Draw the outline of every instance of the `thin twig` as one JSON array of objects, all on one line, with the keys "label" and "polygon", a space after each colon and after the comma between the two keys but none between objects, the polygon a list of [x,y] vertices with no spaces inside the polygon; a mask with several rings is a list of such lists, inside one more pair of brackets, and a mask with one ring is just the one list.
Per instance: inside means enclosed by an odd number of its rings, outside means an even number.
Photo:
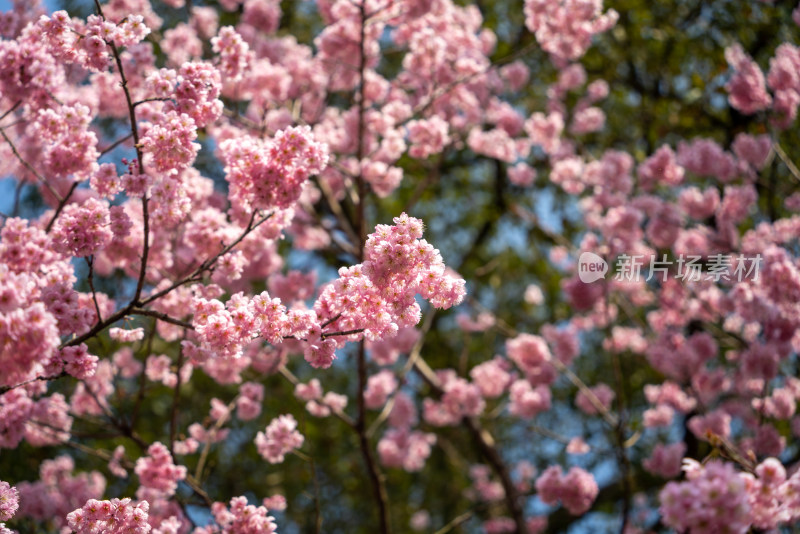
[{"label": "thin twig", "polygon": [[450,532],[454,529],[458,527],[473,517],[474,512],[470,510],[463,513],[455,518],[447,524],[440,529],[435,532],[435,534],[445,534]]},{"label": "thin twig", "polygon": [[23,102],[19,99],[13,106],[1,115],[0,116],[0,121],[1,121],[6,118],[9,114],[13,113],[19,106]]},{"label": "thin twig", "polygon": [[145,360],[142,364],[142,371],[140,374],[137,395],[129,425],[131,428],[135,427],[138,420],[138,417],[144,397],[147,382],[146,377],[146,359],[151,353],[153,340],[155,336],[157,323],[153,319],[146,343],[142,345],[143,356]]},{"label": "thin twig", "polygon": [[67,376],[67,372],[63,372],[56,375],[48,376],[38,376],[32,379],[14,385],[6,386],[0,386],[0,395],[1,395],[9,391],[32,383],[38,381],[48,381],[55,380]]},{"label": "thin twig", "polygon": [[235,407],[238,396],[227,405],[226,412],[218,419],[212,429],[206,432],[206,440],[195,470],[194,478],[199,481],[202,480],[202,474],[210,449],[212,440],[228,419],[232,411]]},{"label": "thin twig", "polygon": [[145,306],[151,302],[169,293],[178,287],[197,280],[202,273],[212,268],[220,257],[229,252],[234,248],[248,235],[259,226],[272,217],[272,213],[265,216],[256,223],[253,223],[253,218],[256,213],[254,212],[248,225],[239,237],[213,257],[206,260],[191,273],[182,279],[174,283],[169,287],[150,295],[140,303],[140,307]]},{"label": "thin twig", "polygon": [[153,310],[147,309],[135,308],[130,311],[130,315],[136,315],[153,317],[164,322],[179,326],[189,330],[194,330],[194,326],[190,323],[170,316],[168,314]]},{"label": "thin twig", "polygon": [[773,143],[773,148],[775,152],[786,166],[792,175],[796,180],[800,182],[800,171],[793,161],[791,160],[778,142]]},{"label": "thin twig", "polygon": [[[436,313],[433,309],[427,316],[421,328],[419,337],[409,353],[408,358],[400,374],[401,383],[404,381],[407,375],[414,366],[415,362],[420,356],[426,335],[432,327]],[[385,420],[389,417],[396,401],[398,389],[392,395],[385,405],[383,409],[367,430],[367,436],[372,437]]]},{"label": "thin twig", "polygon": [[153,102],[160,101],[158,102],[175,101],[171,98],[167,97],[149,97],[151,98],[146,98],[135,102],[132,104],[134,108],[142,104],[150,102]]},{"label": "thin twig", "polygon": [[3,128],[0,128],[0,134],[9,145],[14,155],[22,165],[32,173],[50,192],[60,203],[63,200],[61,196],[49,182],[29,163],[21,156],[16,147],[5,132]]},{"label": "thin twig", "polygon": [[304,453],[298,450],[293,450],[291,453],[308,463],[309,463],[312,475],[312,480],[314,488],[315,521],[315,534],[321,534],[322,520],[320,498],[320,488],[315,463],[313,457],[309,454]]},{"label": "thin twig", "polygon": [[[140,142],[137,122],[135,108],[128,86],[128,81],[125,74],[119,51],[115,43],[112,41],[106,43],[111,49],[121,80],[120,84],[122,88],[126,99],[134,144],[137,155],[137,162],[139,175],[144,174],[143,155]],[[147,265],[149,253],[149,225],[148,198],[145,193],[142,197],[143,229],[143,248],[140,266],[140,270],[133,301],[135,304],[139,301],[143,288],[146,276]],[[95,4],[99,15],[104,19],[105,18],[99,0],[95,0]]]},{"label": "thin twig", "polygon": [[329,333],[324,333],[320,335],[323,339],[328,337],[341,336],[347,336],[361,333],[365,332],[363,328],[359,329],[355,329],[346,331],[341,331]]},{"label": "thin twig", "polygon": [[[522,507],[519,499],[520,495],[510,475],[508,468],[498,450],[494,439],[489,431],[483,428],[477,417],[463,417],[461,423],[468,431],[472,440],[478,447],[481,454],[488,462],[495,474],[499,478],[504,491],[504,499],[509,512],[515,524],[517,534],[524,534],[526,530]],[[438,396],[444,393],[440,380],[420,355],[414,363],[414,368]]]},{"label": "thin twig", "polygon": [[125,136],[119,139],[101,151],[98,155],[102,156],[111,151],[126,141],[132,138],[133,134],[130,133]]},{"label": "thin twig", "polygon": [[342,316],[342,313],[340,313],[335,316],[322,323],[320,326],[320,329],[323,329],[337,320]]},{"label": "thin twig", "polygon": [[71,197],[71,196],[77,187],[78,183],[76,180],[72,184],[69,190],[65,196],[60,200],[52,217],[48,223],[46,227],[46,233],[49,233],[61,212]]},{"label": "thin twig", "polygon": [[183,350],[178,349],[178,352],[176,378],[176,383],[174,389],[173,401],[171,410],[170,421],[169,449],[172,456],[174,457],[174,444],[177,431],[178,416],[180,395],[180,389],[182,382]]},{"label": "thin twig", "polygon": [[93,267],[94,259],[92,255],[84,257],[89,269],[87,279],[90,289],[92,293],[92,298],[95,308],[97,316],[97,322],[100,323],[102,322],[102,316],[99,305],[97,299],[96,293],[93,281]]}]

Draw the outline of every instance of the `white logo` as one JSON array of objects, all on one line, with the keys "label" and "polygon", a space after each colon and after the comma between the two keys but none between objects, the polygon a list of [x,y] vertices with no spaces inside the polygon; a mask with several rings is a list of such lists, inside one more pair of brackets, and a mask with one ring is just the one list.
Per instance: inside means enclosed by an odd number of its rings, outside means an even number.
[{"label": "white logo", "polygon": [[592,252],[584,252],[579,256],[578,267],[578,275],[581,282],[588,284],[605,277],[609,269],[608,263],[598,255]]}]

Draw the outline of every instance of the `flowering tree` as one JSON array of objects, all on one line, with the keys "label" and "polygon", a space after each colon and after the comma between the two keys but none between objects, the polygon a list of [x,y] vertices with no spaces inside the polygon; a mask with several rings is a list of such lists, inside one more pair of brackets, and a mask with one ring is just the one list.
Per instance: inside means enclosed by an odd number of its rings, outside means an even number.
[{"label": "flowering tree", "polygon": [[530,0],[464,7],[450,0],[320,0],[313,4],[270,0],[66,2],[60,11],[16,0],[0,22],[0,174],[8,177],[0,237],[0,517],[0,532],[217,533],[324,532],[545,532],[582,525],[586,531],[730,533],[787,528],[800,518],[796,403],[800,395],[796,353],[800,350],[799,171],[791,159],[800,94],[800,51],[790,39],[800,15],[788,6],[743,2],[756,34],[738,33],[723,8],[680,2],[670,8],[603,4],[598,0]]}]

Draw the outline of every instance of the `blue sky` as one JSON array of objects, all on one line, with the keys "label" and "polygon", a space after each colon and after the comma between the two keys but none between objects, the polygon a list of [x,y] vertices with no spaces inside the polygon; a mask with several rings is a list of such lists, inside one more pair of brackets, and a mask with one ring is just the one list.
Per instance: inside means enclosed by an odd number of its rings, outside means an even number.
[{"label": "blue sky", "polygon": [[[0,12],[11,10],[12,4],[10,0],[0,0]],[[53,11],[56,4],[55,0],[44,0],[44,3],[48,10]]]}]

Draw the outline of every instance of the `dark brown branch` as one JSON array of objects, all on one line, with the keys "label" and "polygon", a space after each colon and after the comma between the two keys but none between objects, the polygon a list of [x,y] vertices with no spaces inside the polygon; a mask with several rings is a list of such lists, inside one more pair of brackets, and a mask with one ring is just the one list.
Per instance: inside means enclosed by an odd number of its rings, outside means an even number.
[{"label": "dark brown branch", "polygon": [[265,216],[256,223],[253,222],[257,212],[254,212],[248,225],[239,237],[229,245],[225,247],[217,254],[213,257],[206,260],[190,274],[168,287],[149,296],[142,301],[138,306],[142,307],[169,293],[178,287],[194,281],[199,281],[199,276],[206,271],[211,269],[219,258],[233,249],[253,230],[272,217],[272,213]]},{"label": "dark brown branch", "polygon": [[[142,311],[142,307],[166,295],[178,287],[200,279],[196,277],[206,270],[210,269],[222,255],[226,253],[236,246],[251,231],[271,217],[271,213],[254,225],[251,222],[241,236],[215,256],[205,261],[189,276],[154,294],[149,296],[140,303],[133,301],[113,314],[104,321],[95,325],[94,327],[84,334],[63,343],[60,348],[77,345],[93,337],[112,324],[122,319],[133,312],[133,310]],[[144,315],[155,316],[148,311],[147,313],[136,313],[140,315]],[[186,326],[190,323],[182,323],[180,324],[172,322],[181,326]],[[164,317],[154,316],[168,322]]]},{"label": "dark brown branch", "polygon": [[[121,85],[126,99],[134,144],[137,155],[137,162],[139,174],[144,174],[143,155],[141,148],[134,102],[133,101],[128,86],[128,81],[125,75],[123,66],[118,48],[114,42],[106,42],[111,49],[118,70],[120,75]],[[133,302],[138,302],[142,292],[146,275],[146,271],[149,252],[149,224],[148,201],[146,193],[142,198],[143,226],[143,249],[140,270]],[[99,15],[105,19],[99,0],[95,0],[95,4]]]},{"label": "dark brown branch", "polygon": [[339,319],[342,315],[340,312],[339,314],[324,322],[320,325],[320,328],[323,329],[334,322]]},{"label": "dark brown branch", "polygon": [[150,102],[160,102],[173,101],[173,99],[166,97],[151,97],[147,98],[134,102],[132,105],[134,108],[142,104]]},{"label": "dark brown branch", "polygon": [[174,389],[173,401],[171,409],[170,420],[169,449],[174,458],[174,444],[177,432],[180,395],[180,388],[182,384],[182,378],[183,350],[178,349],[178,354],[176,376],[177,377]]},{"label": "dark brown branch", "polygon": [[63,372],[57,375],[47,376],[39,376],[21,383],[9,386],[0,386],[0,395],[1,395],[9,391],[32,383],[38,381],[46,381],[55,380],[67,376],[67,372]]},{"label": "dark brown branch", "polygon": [[[472,439],[476,443],[481,454],[489,464],[495,474],[499,478],[504,491],[504,498],[509,513],[514,521],[517,534],[524,534],[526,530],[523,511],[519,493],[511,478],[509,471],[497,448],[493,437],[486,429],[482,428],[479,420],[474,417],[463,417],[461,423],[468,431]],[[444,392],[438,377],[421,356],[414,361],[414,368],[431,388],[435,394],[440,395]]]},{"label": "dark brown branch", "polygon": [[49,233],[58,217],[73,193],[77,187],[78,183],[76,180],[72,185],[67,193],[63,199],[60,199],[59,203],[53,215],[46,228],[46,232]]},{"label": "dark brown branch", "polygon": [[195,330],[192,324],[170,316],[167,314],[154,310],[135,308],[130,311],[130,315],[136,315],[153,317],[164,322],[165,322],[191,330]]},{"label": "dark brown branch", "polygon": [[[140,374],[137,394],[130,421],[129,426],[135,427],[138,420],[138,417],[144,397],[147,380],[146,379],[146,360],[142,366],[142,371]],[[148,335],[147,340],[143,347],[143,355],[145,358],[152,352],[152,344],[156,331],[156,323],[155,319],[152,323],[150,331]]]},{"label": "dark brown branch", "polygon": [[95,308],[97,316],[97,321],[98,323],[102,322],[102,316],[99,305],[97,300],[96,293],[93,281],[93,256],[89,256],[84,258],[87,264],[89,271],[87,276],[87,280],[92,294],[92,298]]},{"label": "dark brown branch", "polygon": [[23,158],[9,137],[8,137],[3,128],[0,128],[0,134],[9,145],[14,155],[20,163],[34,175],[50,192],[60,203],[63,200],[61,196],[49,182],[29,163]]},{"label": "dark brown branch", "polygon": [[338,336],[346,336],[361,333],[365,330],[362,328],[360,329],[355,329],[347,331],[341,331],[329,333],[325,333],[321,334],[322,338]]},{"label": "dark brown branch", "polygon": [[0,121],[1,121],[6,118],[9,114],[13,113],[21,104],[21,103],[23,101],[19,100],[13,104],[13,106],[1,115],[0,116]]},{"label": "dark brown branch", "polygon": [[362,340],[358,348],[358,386],[357,403],[358,415],[355,425],[355,429],[358,435],[359,444],[366,466],[375,501],[378,507],[379,516],[380,532],[384,534],[391,532],[389,521],[388,498],[385,485],[382,479],[382,475],[379,470],[367,435],[366,418],[366,409],[364,396],[367,380],[365,345]]},{"label": "dark brown branch", "polygon": [[111,151],[126,141],[132,138],[133,134],[130,133],[114,142],[100,152],[100,157]]}]

